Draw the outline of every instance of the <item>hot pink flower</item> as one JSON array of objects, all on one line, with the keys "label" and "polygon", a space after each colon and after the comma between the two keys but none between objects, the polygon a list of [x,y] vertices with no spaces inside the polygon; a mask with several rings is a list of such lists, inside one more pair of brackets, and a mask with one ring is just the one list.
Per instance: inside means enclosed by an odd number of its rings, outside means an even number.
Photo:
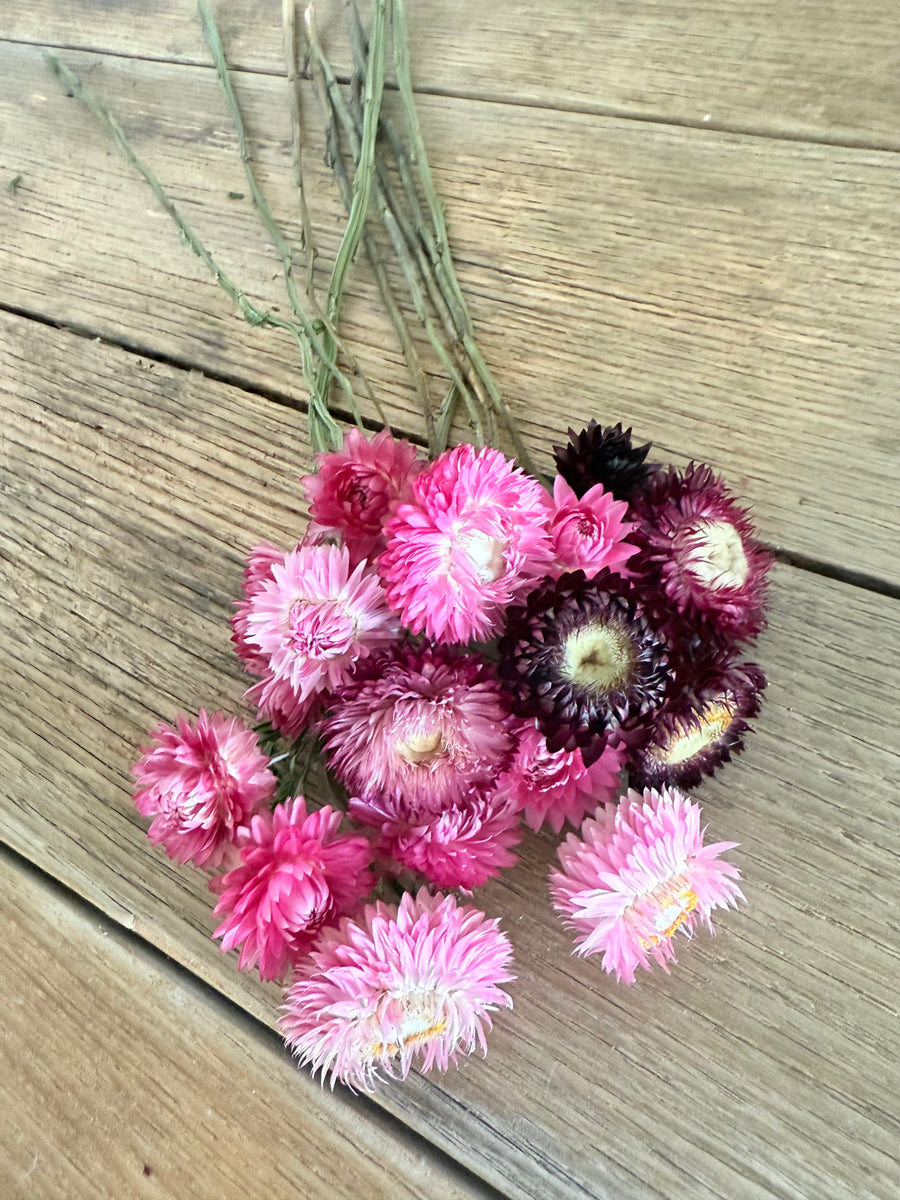
[{"label": "hot pink flower", "polygon": [[350,801],[350,815],[365,825],[380,825],[381,832],[375,849],[379,856],[400,867],[417,873],[439,888],[471,890],[482,885],[516,862],[516,856],[510,849],[520,841],[518,812],[506,798],[474,792],[445,807],[440,813],[405,820],[377,801],[355,798]]},{"label": "hot pink flower", "polygon": [[608,746],[590,766],[585,765],[580,749],[549,751],[545,737],[534,722],[521,726],[516,753],[510,766],[497,782],[498,794],[509,797],[515,808],[523,812],[530,829],[537,830],[545,823],[558,834],[565,820],[577,826],[589,810],[593,811],[599,803],[615,799],[619,793],[619,772],[624,760],[624,750]]},{"label": "hot pink flower", "polygon": [[137,786],[134,800],[140,814],[154,818],[148,832],[151,841],[164,847],[170,858],[181,864],[192,860],[197,867],[218,867],[239,828],[271,797],[277,784],[265,757],[259,750],[256,737],[237,720],[217,713],[210,716],[201,708],[195,725],[178,716],[176,730],[161,724],[154,733],[154,744],[144,748],[133,770]]},{"label": "hot pink flower", "polygon": [[404,895],[398,908],[379,903],[366,906],[360,918],[323,931],[309,958],[299,965],[295,983],[289,988],[280,1026],[287,1042],[303,1064],[353,1088],[371,1092],[380,1075],[405,1079],[417,1058],[420,1068],[445,1070],[461,1054],[471,1053],[478,1045],[484,1054],[492,1010],[511,1006],[512,1001],[499,985],[511,981],[511,945],[496,923],[472,905],[460,906],[453,897],[432,896],[424,888],[416,896]]},{"label": "hot pink flower", "polygon": [[477,452],[471,445],[462,445],[441,455],[414,481],[412,502],[401,505],[386,528],[387,548],[379,564],[390,604],[400,613],[406,626],[439,642],[466,642],[473,638],[484,639],[500,628],[507,605],[532,587],[549,569],[552,557],[546,526],[549,498],[539,484],[490,447]]},{"label": "hot pink flower", "polygon": [[340,692],[331,716],[322,724],[329,764],[351,793],[390,797],[414,813],[436,812],[468,791],[471,786],[494,780],[512,751],[511,720],[492,667],[476,654],[462,655],[444,647],[394,648],[370,657]]},{"label": "hot pink flower", "polygon": [[585,820],[579,839],[572,833],[558,851],[562,870],[551,873],[551,890],[554,906],[578,934],[575,951],[580,955],[603,954],[602,967],[623,982],[634,983],[636,967],[649,968],[650,956],[668,971],[667,962],[676,959],[672,941],[678,929],[691,936],[698,921],[704,921],[712,933],[711,910],[723,906],[734,906],[743,896],[737,883],[739,871],[733,864],[719,860],[719,855],[737,844],[729,842],[703,846],[699,806],[674,788],[656,792],[648,789],[643,795],[630,790],[617,806],[598,807],[594,818]]},{"label": "hot pink flower", "polygon": [[549,523],[549,531],[555,555],[555,561],[551,574],[555,577],[580,569],[589,577],[596,575],[605,567],[616,572],[638,548],[624,540],[632,527],[625,519],[628,509],[627,501],[618,501],[599,484],[590,488],[580,499],[562,476],[556,476],[553,490],[554,510]]},{"label": "hot pink flower", "polygon": [[370,870],[371,848],[366,837],[339,834],[342,814],[327,806],[308,815],[303,797],[298,797],[252,818],[248,829],[242,830],[238,840],[242,865],[210,882],[211,889],[221,895],[212,915],[226,917],[212,935],[221,938],[223,952],[241,946],[238,969],[250,969],[258,962],[262,980],[280,979],[286,968],[308,950],[320,928],[352,910],[373,887],[374,878]]},{"label": "hot pink flower", "polygon": [[395,638],[397,622],[386,606],[379,578],[360,564],[351,572],[347,548],[330,545],[304,545],[271,565],[270,575],[249,599],[246,620],[246,641],[262,655],[272,676],[290,684],[299,704],[323,690],[335,688],[345,681],[355,661]]},{"label": "hot pink flower", "polygon": [[369,442],[356,427],[345,433],[342,451],[317,454],[318,472],[300,480],[311,500],[312,530],[330,534],[340,534],[349,551],[353,564],[375,557],[384,547],[382,529],[400,501],[409,498],[412,478],[424,464],[416,461],[417,448],[406,440],[396,440],[388,429],[381,430]]}]

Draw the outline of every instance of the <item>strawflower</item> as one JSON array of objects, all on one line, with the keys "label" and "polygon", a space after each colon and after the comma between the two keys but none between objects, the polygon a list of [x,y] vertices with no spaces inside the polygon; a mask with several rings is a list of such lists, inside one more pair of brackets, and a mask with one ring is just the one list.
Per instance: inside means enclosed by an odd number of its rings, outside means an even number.
[{"label": "strawflower", "polygon": [[628,503],[616,500],[600,483],[590,488],[580,499],[562,476],[556,476],[553,488],[553,510],[548,526],[555,559],[550,573],[556,578],[569,571],[583,570],[587,576],[594,576],[605,568],[618,572],[637,548],[625,540],[631,527],[626,518]]},{"label": "strawflower", "polygon": [[336,697],[332,713],[321,725],[331,768],[353,795],[374,795],[409,814],[435,813],[467,792],[473,786],[494,780],[512,752],[511,718],[493,669],[479,654],[463,655],[449,647],[393,648],[371,656]]},{"label": "strawflower", "polygon": [[450,1063],[479,1047],[484,1052],[493,1009],[511,1007],[512,1001],[500,985],[515,978],[510,971],[512,952],[507,936],[475,906],[458,904],[453,896],[434,896],[422,888],[416,896],[405,894],[398,908],[380,903],[367,905],[360,917],[323,931],[309,957],[298,966],[294,984],[288,990],[280,1029],[301,1063],[354,1089],[372,1091],[379,1077],[405,1078],[413,1066],[446,1070]]},{"label": "strawflower", "polygon": [[154,818],[147,833],[151,841],[164,847],[170,858],[179,863],[193,862],[199,868],[219,867],[237,832],[273,795],[277,782],[259,748],[255,736],[236,719],[217,713],[209,715],[202,708],[195,723],[178,716],[175,729],[162,723],[153,733],[153,744],[144,748],[133,770],[136,783],[134,802],[141,815]]},{"label": "strawflower", "polygon": [[239,969],[249,969],[258,963],[262,980],[281,979],[287,967],[308,950],[320,929],[353,909],[370,891],[375,880],[370,870],[371,848],[366,837],[339,833],[342,815],[328,806],[307,815],[304,797],[297,797],[252,818],[249,827],[238,834],[241,866],[210,881],[210,888],[221,896],[212,915],[225,917],[212,936],[222,939],[223,952],[240,946]]},{"label": "strawflower", "polygon": [[740,873],[734,865],[718,857],[737,843],[727,842],[704,846],[699,806],[676,789],[648,790],[642,794],[630,790],[617,806],[601,806],[582,826],[580,838],[571,833],[557,851],[561,869],[550,874],[553,905],[577,934],[575,951],[580,955],[602,954],[602,968],[624,983],[633,983],[638,966],[648,970],[651,958],[668,971],[667,962],[675,960],[674,935],[679,929],[689,937],[701,921],[713,932],[710,914],[716,907],[733,906],[743,897],[737,882]]},{"label": "strawflower", "polygon": [[317,472],[300,480],[311,501],[311,533],[338,534],[349,551],[353,565],[377,556],[384,547],[383,530],[385,524],[400,502],[409,498],[412,479],[425,463],[416,460],[417,448],[406,440],[394,438],[389,430],[383,429],[369,440],[355,427],[345,433],[342,450],[335,452],[324,452],[316,456]]},{"label": "strawflower", "polygon": [[495,450],[462,445],[439,456],[413,483],[413,499],[400,506],[386,528],[387,548],[378,563],[390,604],[400,613],[404,624],[414,633],[425,632],[433,641],[465,643],[473,639],[486,639],[500,628],[507,605],[530,589],[548,570],[553,559],[546,527],[550,499],[538,483]]}]

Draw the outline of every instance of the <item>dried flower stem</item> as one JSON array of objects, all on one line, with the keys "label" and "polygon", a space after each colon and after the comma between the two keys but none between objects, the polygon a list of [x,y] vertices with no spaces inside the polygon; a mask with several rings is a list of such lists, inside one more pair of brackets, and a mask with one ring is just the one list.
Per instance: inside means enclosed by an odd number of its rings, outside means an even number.
[{"label": "dried flower stem", "polygon": [[296,0],[282,0],[283,38],[290,101],[292,138],[292,162],[295,184],[297,188],[302,232],[303,249],[306,256],[306,291],[311,303],[316,304],[314,279],[317,254],[306,196],[302,160],[302,108],[297,53]]},{"label": "dried flower stem", "polygon": [[[305,326],[258,307],[237,286],[218,264],[171,199],[154,173],[135,153],[116,119],[77,76],[54,55],[45,51],[44,60],[63,85],[93,113],[109,129],[120,151],[126,159],[144,178],[158,202],[173,220],[185,245],[199,257],[221,288],[225,291],[245,320],[256,327],[265,325],[283,329],[292,335],[300,348],[305,377],[311,388],[315,378],[313,356],[324,361],[324,351],[317,335],[309,335]],[[311,438],[315,449],[337,448],[342,442],[342,431],[327,410],[313,416],[312,404],[309,410]],[[349,396],[353,396],[351,384],[344,374],[333,363],[329,368],[334,378]]]}]

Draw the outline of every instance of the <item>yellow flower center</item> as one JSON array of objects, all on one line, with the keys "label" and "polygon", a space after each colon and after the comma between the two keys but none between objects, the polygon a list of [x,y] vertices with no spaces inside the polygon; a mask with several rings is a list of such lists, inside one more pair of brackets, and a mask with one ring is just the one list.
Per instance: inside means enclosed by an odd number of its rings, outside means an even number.
[{"label": "yellow flower center", "polygon": [[734,712],[724,697],[710,702],[688,723],[672,732],[662,745],[651,747],[650,754],[656,761],[669,765],[677,765],[691,759],[716,742],[726,733],[734,720]]},{"label": "yellow flower center", "polygon": [[602,623],[598,621],[578,629],[566,639],[563,650],[562,674],[571,682],[580,688],[596,694],[606,693],[621,687],[630,680],[635,658],[633,645],[625,630],[612,623]]},{"label": "yellow flower center", "polygon": [[649,919],[654,931],[641,937],[641,945],[647,950],[658,944],[661,940],[670,938],[684,922],[692,911],[698,906],[698,898],[682,875],[666,881],[636,902],[635,907],[640,909],[643,916]]},{"label": "yellow flower center", "polygon": [[447,1023],[440,997],[433,992],[418,992],[394,999],[394,1004],[399,1005],[401,1012],[394,1028],[390,1030],[387,1040],[372,1042],[369,1052],[373,1059],[394,1055],[403,1049],[421,1044],[439,1035],[445,1030]]},{"label": "yellow flower center", "polygon": [[689,545],[683,561],[684,567],[704,586],[712,590],[741,587],[746,582],[750,569],[740,534],[731,522],[718,520],[701,520],[690,529]]}]

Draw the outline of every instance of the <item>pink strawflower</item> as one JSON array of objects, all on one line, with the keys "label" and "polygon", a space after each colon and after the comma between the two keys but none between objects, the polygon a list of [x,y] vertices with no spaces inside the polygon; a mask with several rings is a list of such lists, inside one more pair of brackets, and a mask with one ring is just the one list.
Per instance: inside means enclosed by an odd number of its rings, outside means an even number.
[{"label": "pink strawflower", "polygon": [[397,633],[397,621],[387,608],[379,578],[362,564],[351,570],[347,549],[325,544],[303,546],[285,555],[283,563],[273,562],[269,575],[249,599],[246,620],[246,641],[262,655],[272,676],[288,682],[300,703],[326,689],[333,689],[345,681],[357,660],[391,641]]},{"label": "pink strawflower", "polygon": [[474,792],[445,807],[440,813],[408,819],[396,815],[389,806],[372,799],[352,798],[350,804],[350,814],[363,824],[380,826],[380,835],[376,845],[376,854],[397,869],[416,872],[438,888],[471,890],[483,885],[517,860],[511,849],[520,839],[518,811],[509,800],[492,793]]},{"label": "pink strawflower", "polygon": [[463,655],[447,647],[393,648],[371,656],[339,694],[330,717],[322,724],[323,736],[331,767],[352,794],[374,794],[396,802],[407,813],[435,813],[467,792],[472,786],[493,781],[508,759],[514,745],[510,730],[513,724],[492,667],[476,654]]},{"label": "pink strawflower", "polygon": [[551,751],[535,722],[522,724],[519,734],[516,753],[508,770],[497,781],[497,793],[508,798],[516,809],[522,812],[530,829],[538,830],[544,823],[558,834],[566,820],[575,827],[600,803],[615,799],[619,793],[619,774],[625,755],[622,748],[607,746],[591,766],[586,766],[580,749]]},{"label": "pink strawflower", "polygon": [[383,527],[400,502],[410,497],[412,479],[425,463],[416,460],[417,448],[406,440],[398,440],[385,428],[368,441],[356,427],[345,433],[342,451],[317,454],[318,473],[304,477],[301,481],[311,501],[312,532],[341,535],[354,564],[374,557],[384,548]]},{"label": "pink strawflower", "polygon": [[370,842],[364,837],[338,833],[343,814],[327,806],[307,815],[304,797],[297,797],[252,818],[249,827],[240,832],[238,840],[242,865],[210,881],[210,888],[221,895],[212,915],[225,917],[212,936],[222,939],[223,952],[241,946],[239,969],[251,969],[257,962],[262,980],[277,979],[308,950],[320,929],[353,909],[373,886]]},{"label": "pink strawflower", "polygon": [[554,907],[567,919],[566,924],[577,932],[576,951],[579,955],[603,954],[602,967],[623,982],[634,983],[636,967],[649,968],[651,956],[667,971],[667,962],[675,959],[673,940],[677,929],[690,936],[700,920],[713,932],[710,912],[717,907],[734,905],[744,898],[736,881],[740,878],[738,868],[718,856],[737,844],[730,841],[704,846],[699,806],[676,789],[647,790],[642,795],[630,790],[617,806],[602,806],[583,823],[580,839],[571,833],[558,851],[561,869],[550,874]]},{"label": "pink strawflower", "polygon": [[280,1027],[291,1049],[304,1065],[352,1088],[371,1092],[379,1077],[406,1078],[415,1061],[422,1070],[446,1070],[450,1063],[479,1047],[486,1054],[486,1032],[491,1026],[491,1011],[512,1006],[511,998],[499,985],[512,980],[510,942],[497,924],[472,905],[459,905],[453,896],[433,896],[423,889],[415,896],[405,893],[398,908],[380,903],[367,905],[358,920],[343,919],[339,928],[324,929],[309,958],[299,965],[295,983],[289,988]]},{"label": "pink strawflower", "polygon": [[136,780],[135,805],[142,815],[154,818],[147,833],[152,842],[163,846],[170,858],[179,863],[193,862],[199,868],[214,868],[221,863],[239,828],[272,797],[277,782],[253,734],[236,719],[217,712],[210,717],[202,708],[195,724],[179,716],[174,729],[162,723],[153,733],[154,743],[142,749],[141,756],[132,770]]},{"label": "pink strawflower", "polygon": [[594,485],[580,499],[562,476],[555,477],[553,492],[553,512],[548,526],[555,557],[551,574],[557,578],[564,573],[581,569],[590,578],[605,568],[618,571],[638,547],[624,541],[632,527],[625,519],[629,503],[617,500],[599,484]]},{"label": "pink strawflower", "polygon": [[477,451],[470,445],[462,445],[441,455],[414,480],[412,501],[401,505],[386,527],[387,547],[378,565],[386,585],[388,600],[409,628],[439,642],[463,642],[487,638],[501,626],[506,607],[547,573],[553,558],[546,526],[550,498],[537,482],[490,447]]},{"label": "pink strawflower", "polygon": [[276,676],[267,669],[262,678],[245,692],[245,698],[256,707],[258,717],[268,722],[288,740],[295,740],[317,720],[322,708],[324,693],[313,693],[302,699],[288,680]]}]

